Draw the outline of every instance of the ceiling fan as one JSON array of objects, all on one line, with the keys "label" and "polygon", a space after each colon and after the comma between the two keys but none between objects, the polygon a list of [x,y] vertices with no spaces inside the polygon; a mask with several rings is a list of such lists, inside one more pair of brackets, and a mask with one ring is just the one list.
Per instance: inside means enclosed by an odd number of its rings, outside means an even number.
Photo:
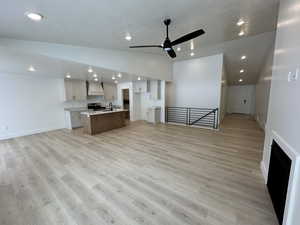
[{"label": "ceiling fan", "polygon": [[173,41],[170,41],[169,36],[169,26],[171,23],[171,19],[167,19],[163,21],[166,26],[166,38],[163,44],[161,45],[148,45],[134,46],[130,46],[130,48],[151,48],[153,47],[162,48],[165,52],[169,53],[168,54],[171,58],[175,58],[176,56],[176,54],[173,48],[172,47],[177,45],[195,38],[201,35],[205,34],[205,31],[202,29],[192,32],[181,37]]}]

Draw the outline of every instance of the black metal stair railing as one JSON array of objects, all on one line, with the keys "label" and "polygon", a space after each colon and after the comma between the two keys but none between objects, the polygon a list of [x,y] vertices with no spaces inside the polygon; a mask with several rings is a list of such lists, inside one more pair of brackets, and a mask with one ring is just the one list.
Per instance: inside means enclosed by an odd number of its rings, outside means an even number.
[{"label": "black metal stair railing", "polygon": [[174,123],[183,124],[191,126],[199,126],[208,127],[216,129],[218,128],[218,108],[213,109],[207,108],[198,108],[178,107],[166,107],[166,122],[170,123]]}]

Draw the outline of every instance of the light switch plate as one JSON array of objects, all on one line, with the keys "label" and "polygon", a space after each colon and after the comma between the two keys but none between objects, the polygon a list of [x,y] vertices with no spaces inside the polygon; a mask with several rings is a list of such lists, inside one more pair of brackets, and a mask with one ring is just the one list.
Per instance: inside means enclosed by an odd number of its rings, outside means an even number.
[{"label": "light switch plate", "polygon": [[288,82],[290,82],[297,81],[299,76],[300,70],[299,72],[299,68],[297,68],[295,72],[296,73],[290,72],[289,71],[288,78]]}]

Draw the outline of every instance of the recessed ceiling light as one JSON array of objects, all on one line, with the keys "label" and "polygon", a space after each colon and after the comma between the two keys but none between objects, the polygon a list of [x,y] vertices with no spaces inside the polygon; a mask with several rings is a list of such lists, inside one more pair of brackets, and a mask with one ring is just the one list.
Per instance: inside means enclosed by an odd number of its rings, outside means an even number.
[{"label": "recessed ceiling light", "polygon": [[136,79],[141,80],[141,77],[140,76]]},{"label": "recessed ceiling light", "polygon": [[113,82],[117,84],[119,82],[116,80]]},{"label": "recessed ceiling light", "polygon": [[127,41],[131,41],[132,40],[132,36],[130,34],[126,34],[125,38]]},{"label": "recessed ceiling light", "polygon": [[115,80],[116,79],[115,76],[112,76],[112,80]]},{"label": "recessed ceiling light", "polygon": [[194,52],[191,52],[190,55],[193,56],[194,56]]},{"label": "recessed ceiling light", "polygon": [[239,36],[244,36],[245,34],[244,30],[243,32],[242,30],[239,34]]},{"label": "recessed ceiling light", "polygon": [[40,21],[44,18],[43,15],[39,14],[40,13],[29,12],[24,14],[30,19],[34,21]]},{"label": "recessed ceiling light", "polygon": [[93,70],[90,66],[88,69],[89,74],[90,73],[94,72],[93,71]]},{"label": "recessed ceiling light", "polygon": [[98,78],[94,78],[94,81],[97,82],[98,80]]},{"label": "recessed ceiling light", "polygon": [[241,60],[245,60],[247,58],[246,55],[243,55],[241,58]]},{"label": "recessed ceiling light", "polygon": [[245,21],[242,19],[240,19],[237,23],[238,26],[241,26],[245,24]]},{"label": "recessed ceiling light", "polygon": [[121,78],[122,76],[122,74],[120,73],[118,73],[118,77]]},{"label": "recessed ceiling light", "polygon": [[244,73],[245,72],[243,68],[242,70],[241,68],[240,73]]},{"label": "recessed ceiling light", "polygon": [[29,66],[28,71],[31,72],[35,72],[37,70],[32,66],[33,65]]},{"label": "recessed ceiling light", "polygon": [[66,78],[70,79],[71,77],[72,76],[68,73],[67,72]]},{"label": "recessed ceiling light", "polygon": [[239,79],[239,82],[243,82],[243,79]]},{"label": "recessed ceiling light", "polygon": [[93,77],[96,78],[99,76],[95,73],[94,75],[93,73]]},{"label": "recessed ceiling light", "polygon": [[179,45],[177,48],[177,51],[181,51],[181,47]]}]

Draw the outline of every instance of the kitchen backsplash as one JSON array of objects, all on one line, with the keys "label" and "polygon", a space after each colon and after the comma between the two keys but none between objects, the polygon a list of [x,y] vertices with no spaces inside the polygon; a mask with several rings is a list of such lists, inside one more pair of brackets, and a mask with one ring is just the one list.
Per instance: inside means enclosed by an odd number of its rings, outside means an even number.
[{"label": "kitchen backsplash", "polygon": [[[87,107],[87,104],[90,103],[101,103],[104,107],[107,103],[108,104],[112,101],[106,101],[104,98],[104,96],[88,96],[88,99],[83,101],[68,101],[64,102],[64,108],[76,108]],[[116,102],[112,102],[113,104]]]}]

